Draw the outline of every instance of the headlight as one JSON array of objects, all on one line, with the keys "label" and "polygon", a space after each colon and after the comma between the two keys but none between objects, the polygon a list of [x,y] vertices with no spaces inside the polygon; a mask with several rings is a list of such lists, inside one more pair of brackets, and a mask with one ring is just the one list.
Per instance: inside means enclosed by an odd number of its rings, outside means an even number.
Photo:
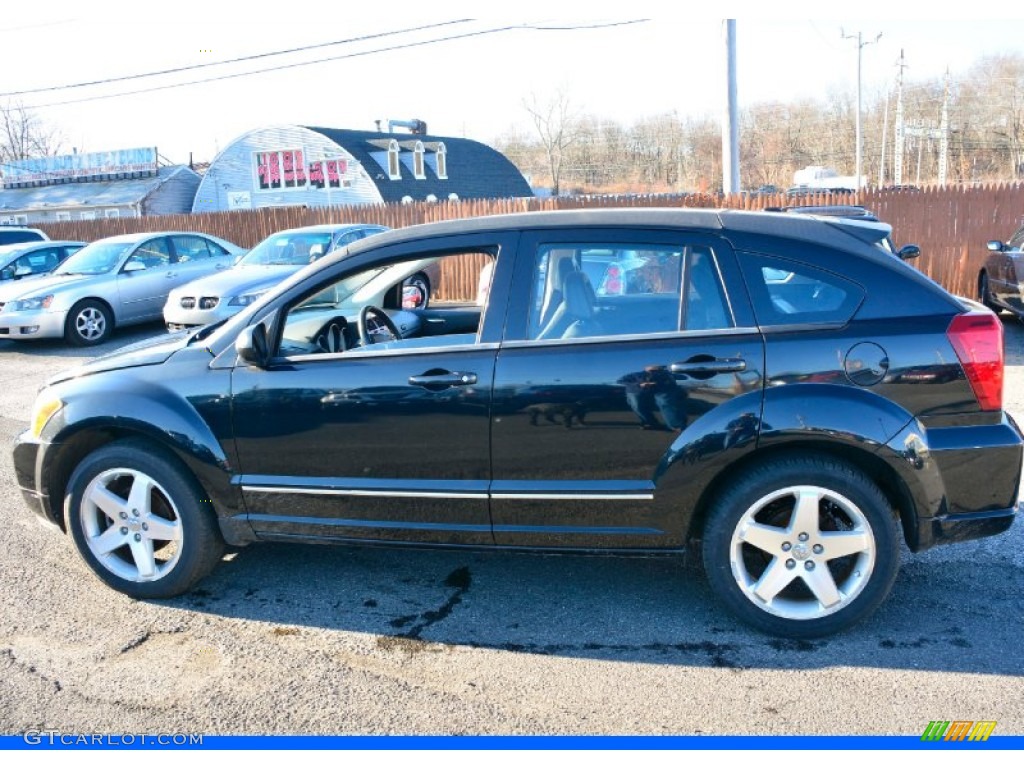
[{"label": "headlight", "polygon": [[64,404],[59,398],[54,397],[48,393],[43,392],[35,400],[32,411],[31,426],[31,435],[36,438],[39,438],[43,429],[51,418]]},{"label": "headlight", "polygon": [[238,306],[245,307],[255,302],[260,297],[270,289],[265,289],[259,291],[243,294],[232,298],[229,303],[230,306]]},{"label": "headlight", "polygon": [[52,293],[44,296],[39,296],[10,302],[9,307],[10,311],[29,311],[47,309],[51,306],[54,297]]}]

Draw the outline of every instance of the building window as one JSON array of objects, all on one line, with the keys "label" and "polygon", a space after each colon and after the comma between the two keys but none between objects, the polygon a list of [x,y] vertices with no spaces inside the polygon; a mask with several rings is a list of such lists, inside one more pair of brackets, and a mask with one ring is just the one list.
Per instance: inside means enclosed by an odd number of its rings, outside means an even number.
[{"label": "building window", "polygon": [[388,149],[388,166],[389,176],[391,180],[401,180],[399,157],[399,146],[396,140],[391,140]]},{"label": "building window", "polygon": [[104,213],[105,218],[109,219],[116,218],[120,218],[120,213],[119,209],[113,208],[111,209],[106,209]]},{"label": "building window", "polygon": [[79,215],[80,220],[96,220],[96,211],[92,210],[86,211],[81,211]]},{"label": "building window", "polygon": [[71,221],[71,213],[67,211],[57,211],[56,214],[56,221]]},{"label": "building window", "polygon": [[438,143],[436,151],[436,155],[437,175],[439,179],[448,179],[446,163],[446,148],[444,143]]},{"label": "building window", "polygon": [[422,142],[416,141],[414,148],[414,155],[413,159],[414,175],[415,178],[421,180],[426,178],[425,172],[424,155],[424,146]]},{"label": "building window", "polygon": [[303,150],[299,149],[259,152],[253,153],[253,161],[256,184],[258,190],[303,189],[307,188],[307,169]]}]

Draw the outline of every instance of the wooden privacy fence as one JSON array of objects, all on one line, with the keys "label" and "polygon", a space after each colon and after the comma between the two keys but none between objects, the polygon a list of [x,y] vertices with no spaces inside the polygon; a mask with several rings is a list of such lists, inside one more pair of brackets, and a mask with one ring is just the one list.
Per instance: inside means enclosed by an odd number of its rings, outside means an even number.
[{"label": "wooden privacy fence", "polygon": [[[624,207],[664,207],[727,208],[745,210],[812,204],[862,204],[892,225],[897,246],[912,242],[921,246],[922,256],[912,263],[955,294],[976,296],[978,273],[986,257],[986,241],[993,239],[1007,239],[1024,218],[1024,185],[993,185],[977,187],[941,187],[895,191],[867,190],[858,194],[819,194],[796,198],[783,195],[716,195],[706,194],[628,195],[423,202],[404,204],[316,207],[265,208],[240,211],[50,223],[39,225],[51,238],[92,240],[116,234],[162,230],[200,231],[222,237],[248,248],[272,233],[284,229],[322,223],[374,223],[396,228],[449,219],[531,211]],[[476,283],[470,284],[472,270],[459,269],[461,275],[449,274],[446,297],[468,299],[476,296]]]}]

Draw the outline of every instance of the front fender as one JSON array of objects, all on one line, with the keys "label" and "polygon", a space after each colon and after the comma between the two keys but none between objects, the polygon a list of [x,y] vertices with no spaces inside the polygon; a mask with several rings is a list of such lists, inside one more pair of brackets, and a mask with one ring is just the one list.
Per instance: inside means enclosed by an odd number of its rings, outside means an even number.
[{"label": "front fender", "polygon": [[39,488],[47,478],[66,477],[86,452],[109,440],[129,436],[145,437],[177,456],[194,475],[209,497],[226,537],[232,542],[249,532],[240,491],[230,483],[234,458],[226,453],[211,424],[230,429],[227,393],[204,392],[196,381],[191,382],[195,390],[187,393],[173,391],[159,381],[159,365],[74,380],[74,386],[55,385],[51,391],[65,403],[45,427],[41,436],[46,447],[37,466]]}]

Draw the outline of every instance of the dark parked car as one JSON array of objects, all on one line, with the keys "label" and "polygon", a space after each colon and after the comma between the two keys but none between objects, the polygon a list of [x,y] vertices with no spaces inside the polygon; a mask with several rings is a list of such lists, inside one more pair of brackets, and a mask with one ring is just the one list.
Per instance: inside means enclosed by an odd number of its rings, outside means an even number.
[{"label": "dark parked car", "polygon": [[988,241],[987,246],[989,252],[985,264],[978,275],[978,297],[981,302],[996,311],[1006,309],[1018,316],[1024,317],[1024,255],[1024,225],[1005,243],[999,240]]},{"label": "dark parked car", "polygon": [[[1003,532],[1014,519],[1022,459],[1022,434],[1002,408],[1003,328],[990,310],[955,297],[877,246],[886,228],[849,220],[728,211],[636,209],[527,214],[436,223],[383,233],[308,266],[219,326],[135,346],[56,377],[40,393],[13,453],[18,482],[34,513],[68,531],[85,562],[108,585],[138,599],[185,593],[218,563],[225,548],[263,541],[326,541],[636,553],[700,551],[713,591],[736,615],[765,632],[805,638],[844,629],[873,611],[889,593],[898,573],[901,537],[913,551]],[[406,278],[442,261],[446,274],[463,275],[464,295],[412,310],[402,306]],[[583,257],[612,259],[644,259],[649,274],[626,291],[598,293],[587,276]]]}]

